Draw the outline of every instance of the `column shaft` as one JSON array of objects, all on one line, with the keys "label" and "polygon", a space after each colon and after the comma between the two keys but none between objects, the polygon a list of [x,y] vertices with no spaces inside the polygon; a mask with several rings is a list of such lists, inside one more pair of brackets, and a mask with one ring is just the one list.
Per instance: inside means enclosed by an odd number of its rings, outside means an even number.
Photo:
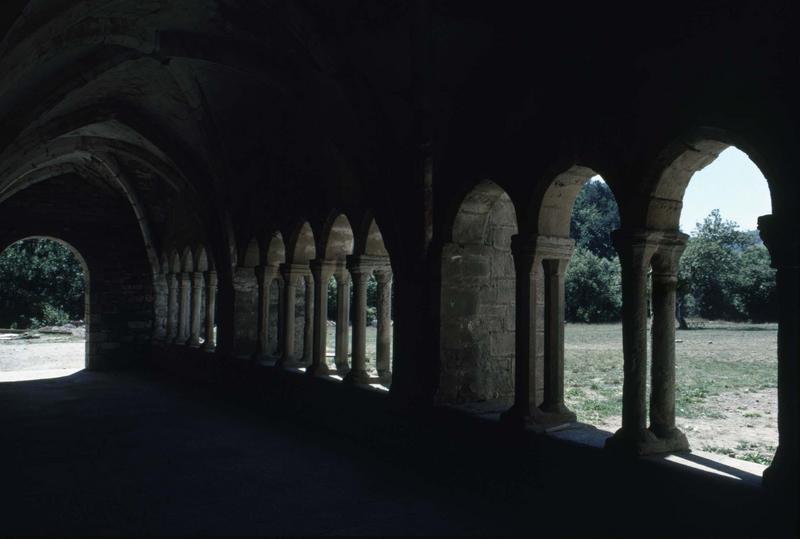
[{"label": "column shaft", "polygon": [[566,267],[568,263],[568,259],[548,259],[543,262],[545,281],[545,309],[544,400],[541,408],[545,413],[558,415],[561,421],[572,421],[576,419],[575,414],[567,409],[564,402],[564,332],[565,310],[565,284],[564,279]]},{"label": "column shaft", "polygon": [[348,337],[349,331],[350,295],[350,278],[346,271],[345,271],[336,276],[337,290],[337,306],[335,362],[337,370],[340,374],[346,374],[349,369],[348,361],[349,343]]},{"label": "column shaft", "polygon": [[323,260],[313,260],[311,265],[314,282],[316,299],[314,304],[313,344],[313,353],[308,373],[312,375],[329,375],[329,370],[326,357],[327,353],[327,289],[333,267],[330,263]]},{"label": "column shaft", "polygon": [[353,281],[354,292],[353,303],[352,353],[352,368],[346,379],[352,383],[369,383],[369,378],[366,368],[366,287],[369,273],[364,272],[363,268],[354,266],[350,268]]},{"label": "column shaft", "polygon": [[282,337],[283,347],[282,364],[289,364],[294,360],[295,346],[295,302],[296,286],[294,280],[296,278],[291,272],[284,274],[284,288],[283,299],[284,310],[283,339]]},{"label": "column shaft", "polygon": [[[324,306],[321,302],[315,302],[315,284],[311,274],[304,276],[305,282],[305,304],[304,331],[303,363],[307,366],[311,366],[314,355],[314,339],[315,327],[319,324],[321,332],[325,332],[326,325],[323,320],[326,318],[326,313],[318,314],[315,303],[319,303]],[[323,364],[324,362],[324,350],[323,352]]]},{"label": "column shaft", "polygon": [[650,430],[659,437],[666,438],[674,434],[675,426],[675,313],[677,279],[675,275],[654,273],[652,277],[652,325],[651,332],[652,346],[650,410]]},{"label": "column shaft", "polygon": [[175,273],[167,273],[168,297],[167,332],[166,338],[168,342],[172,342],[176,339],[177,335],[178,305],[178,281]]},{"label": "column shaft", "polygon": [[192,290],[191,313],[190,336],[187,344],[193,347],[200,347],[200,334],[203,314],[201,310],[203,286],[203,272],[195,272],[193,275]]},{"label": "column shaft", "polygon": [[214,334],[215,322],[215,311],[217,283],[217,275],[215,271],[208,271],[206,274],[206,314],[205,318],[206,326],[205,332],[206,334],[205,341],[203,345],[203,350],[212,351],[215,349],[215,338]]},{"label": "column shaft", "polygon": [[189,337],[188,332],[189,313],[191,297],[191,285],[190,274],[185,272],[180,274],[178,312],[178,327],[176,337],[174,342],[177,344],[186,344]]},{"label": "column shaft", "polygon": [[391,342],[392,338],[391,315],[391,292],[392,276],[391,272],[380,271],[375,274],[378,285],[377,292],[377,334],[376,357],[376,366],[378,374],[382,381],[386,381],[391,375]]}]

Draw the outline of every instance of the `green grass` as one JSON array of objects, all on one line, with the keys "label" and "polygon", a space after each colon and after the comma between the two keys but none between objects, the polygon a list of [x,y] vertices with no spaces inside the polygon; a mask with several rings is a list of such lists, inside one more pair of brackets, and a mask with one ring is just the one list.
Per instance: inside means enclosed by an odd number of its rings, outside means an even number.
[{"label": "green grass", "polygon": [[[706,417],[721,419],[725,414],[706,405],[707,398],[725,393],[756,391],[777,387],[776,339],[777,329],[776,324],[736,324],[721,322],[705,322],[701,328],[676,332],[676,415],[688,418]],[[621,415],[621,402],[623,370],[621,324],[586,325],[580,324],[567,324],[565,331],[565,394],[567,403],[578,415],[580,420],[591,423]]]}]

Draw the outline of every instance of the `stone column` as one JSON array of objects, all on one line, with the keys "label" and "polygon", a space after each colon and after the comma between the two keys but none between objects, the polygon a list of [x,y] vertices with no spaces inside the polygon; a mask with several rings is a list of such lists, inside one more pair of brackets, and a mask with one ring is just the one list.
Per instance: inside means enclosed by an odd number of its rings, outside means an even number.
[{"label": "stone column", "polygon": [[[323,295],[327,300],[327,288],[322,288],[322,294],[315,294],[315,287],[314,280],[311,274],[307,272],[304,276],[305,282],[305,306],[304,329],[304,343],[302,361],[305,366],[311,366],[314,356],[314,329],[318,324],[321,328],[327,328],[325,323],[327,316],[327,301],[320,305],[324,308],[319,316],[315,307],[315,295]],[[325,355],[323,350],[323,364]],[[324,333],[325,329],[321,329]]]},{"label": "stone column", "polygon": [[327,338],[327,287],[331,276],[336,267],[334,263],[319,259],[311,261],[311,270],[313,278],[316,300],[313,305],[313,334],[309,340],[313,345],[312,350],[311,365],[307,372],[311,375],[328,375],[329,371],[326,358]]},{"label": "stone column", "polygon": [[178,328],[174,343],[182,345],[186,343],[189,337],[188,332],[190,303],[191,299],[191,274],[187,272],[182,272],[179,276],[179,290],[178,313]]},{"label": "stone column", "polygon": [[268,356],[268,347],[269,325],[270,293],[272,281],[277,277],[278,267],[268,265],[266,266],[259,266],[256,271],[259,298],[258,321],[258,345],[256,353],[256,357],[262,359]]},{"label": "stone column", "polygon": [[204,286],[204,276],[202,272],[195,272],[192,275],[192,286],[191,315],[190,334],[187,344],[192,347],[196,348],[200,346],[200,334],[202,322],[202,314],[201,310],[203,286]]},{"label": "stone column", "polygon": [[[543,428],[572,420],[576,417],[563,406],[563,272],[574,248],[574,241],[568,238],[541,236],[525,237],[516,234],[512,239],[512,251],[516,271],[515,322],[515,404],[501,417],[505,421],[536,428]],[[540,313],[538,307],[542,298],[538,297],[537,270],[545,265],[544,260],[550,261],[550,292],[544,287],[545,301],[552,305]],[[536,366],[537,350],[544,349],[547,344],[549,348],[545,351],[544,386],[547,402],[539,398],[538,388],[540,384]],[[540,336],[537,329],[541,326],[541,317],[549,313],[550,324],[546,315],[544,320],[545,334]],[[542,408],[537,404],[542,400]]]},{"label": "stone column", "polygon": [[535,278],[536,266],[542,262],[536,257],[536,239],[527,241],[519,235],[513,235],[511,243],[515,272],[515,363],[514,374],[515,390],[513,406],[501,416],[503,421],[523,426],[541,424],[542,413],[538,407],[536,394],[538,382],[536,375],[535,361],[538,337],[535,324],[537,303]]},{"label": "stone column", "polygon": [[345,379],[346,382],[356,384],[366,384],[371,381],[366,370],[366,295],[367,281],[372,270],[360,257],[348,257],[348,266],[353,282],[353,317],[352,340],[352,364],[351,369]]},{"label": "stone column", "polygon": [[661,239],[659,248],[652,260],[652,291],[651,364],[650,425],[649,430],[661,440],[666,451],[688,451],[689,445],[685,435],[675,427],[675,318],[677,275],[680,258],[685,248],[688,238],[685,234],[677,233]]},{"label": "stone column", "polygon": [[153,277],[154,279],[154,307],[155,321],[153,335],[153,339],[157,341],[163,341],[166,339],[169,316],[167,293],[168,288],[167,283],[167,275],[163,273],[155,273]]},{"label": "stone column", "polygon": [[571,245],[568,254],[561,258],[551,258],[543,261],[545,282],[545,311],[544,374],[544,397],[541,409],[551,417],[547,418],[553,422],[568,422],[576,420],[576,415],[565,406],[564,399],[564,334],[565,312],[565,273],[572,250]]},{"label": "stone column", "polygon": [[168,298],[167,331],[166,340],[171,343],[174,342],[177,336],[178,328],[178,283],[177,274],[173,273],[167,274]]},{"label": "stone column", "polygon": [[758,218],[759,232],[770,253],[772,266],[776,269],[776,280],[779,315],[777,352],[778,356],[778,445],[774,459],[763,475],[764,485],[778,494],[791,506],[798,499],[798,457],[800,453],[800,371],[798,363],[800,356],[800,231],[795,215],[782,220],[776,215],[766,215]]},{"label": "stone column", "polygon": [[379,378],[382,383],[388,384],[391,379],[391,342],[392,338],[391,301],[391,295],[392,273],[390,270],[377,270],[375,274],[377,285],[377,335],[376,358],[376,366]]},{"label": "stone column", "polygon": [[296,272],[292,270],[292,265],[283,264],[280,269],[284,279],[283,293],[284,321],[282,327],[282,355],[278,364],[286,366],[290,365],[294,361],[295,347],[295,306],[296,280],[299,276]]},{"label": "stone column", "polygon": [[217,275],[215,271],[208,271],[206,274],[206,314],[205,318],[206,326],[206,339],[203,345],[203,350],[210,351],[215,351],[215,344],[214,330],[215,324],[215,310],[217,283]]},{"label": "stone column", "polygon": [[657,439],[646,427],[647,322],[647,278],[650,261],[658,246],[658,237],[642,231],[615,230],[612,234],[614,245],[620,257],[622,275],[623,369],[623,397],[622,426],[615,434],[606,441],[606,448],[639,454],[656,452]]},{"label": "stone column", "polygon": [[348,336],[349,332],[350,296],[350,277],[345,266],[341,266],[334,275],[337,285],[337,312],[336,329],[335,352],[335,361],[337,372],[341,375],[346,375],[349,370],[348,360],[349,344]]}]

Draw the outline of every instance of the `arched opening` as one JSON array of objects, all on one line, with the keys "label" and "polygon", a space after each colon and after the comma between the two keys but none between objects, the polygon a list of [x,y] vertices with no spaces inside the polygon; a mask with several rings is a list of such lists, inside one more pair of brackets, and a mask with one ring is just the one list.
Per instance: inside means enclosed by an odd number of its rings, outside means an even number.
[{"label": "arched opening", "polygon": [[285,265],[283,273],[284,283],[284,306],[286,313],[283,325],[284,331],[282,364],[287,367],[307,367],[311,365],[313,354],[313,324],[314,290],[310,264],[316,256],[316,248],[314,234],[309,222],[304,222],[293,235],[289,250],[292,256]]},{"label": "arched opening", "polygon": [[266,252],[266,264],[263,277],[266,296],[263,307],[266,311],[266,349],[265,353],[268,358],[276,360],[280,357],[280,340],[281,330],[282,280],[280,274],[280,266],[286,262],[286,251],[281,233],[276,231],[270,237]]},{"label": "arched opening", "polygon": [[370,261],[372,265],[366,285],[366,350],[365,354],[366,368],[369,378],[375,382],[374,387],[385,389],[390,387],[393,369],[393,355],[395,334],[393,330],[394,281],[391,261],[380,230],[375,220],[371,218],[367,227],[364,244],[364,259]]},{"label": "arched opening", "polygon": [[[352,282],[347,264],[349,256],[353,254],[354,242],[354,235],[348,219],[344,214],[340,214],[333,219],[328,231],[325,246],[325,262],[331,264],[332,275],[327,281],[325,289],[328,297],[334,300],[332,306],[329,304],[325,314],[325,328],[321,328],[325,335],[326,345],[325,350],[325,361],[329,369],[334,368],[339,376],[344,376],[349,372],[351,366],[349,361],[351,333],[350,329],[352,296]],[[327,331],[328,326],[332,327],[333,331]]]},{"label": "arched opening", "polygon": [[14,381],[57,377],[71,374],[88,366],[89,314],[89,269],[82,255],[71,245],[61,240],[48,237],[34,237],[17,241],[0,252],[0,381]]},{"label": "arched opening", "polygon": [[442,254],[440,372],[437,400],[442,403],[457,404],[485,401],[507,405],[512,401],[514,393],[515,309],[515,274],[511,248],[511,236],[517,233],[517,221],[514,205],[503,189],[491,181],[484,181],[473,189],[462,202],[452,226],[452,240],[443,246]]},{"label": "arched opening", "polygon": [[577,420],[615,432],[621,425],[623,381],[621,311],[621,274],[618,256],[611,240],[611,232],[620,226],[619,210],[613,193],[602,177],[587,167],[575,166],[558,176],[548,188],[543,199],[538,228],[540,236],[570,239],[572,244],[559,263],[564,276],[564,401],[566,408],[574,412]]},{"label": "arched opening", "polygon": [[[757,230],[759,216],[772,213],[769,185],[756,164],[738,148],[716,141],[702,141],[692,150],[685,150],[662,174],[648,216],[649,226],[684,232],[684,244],[675,255],[679,260],[675,283],[677,306],[675,313],[675,422],[694,449],[767,465],[772,461],[778,441],[777,403],[777,304],[775,272],[770,266],[770,255]],[[655,255],[651,286],[657,286],[659,258]]]}]

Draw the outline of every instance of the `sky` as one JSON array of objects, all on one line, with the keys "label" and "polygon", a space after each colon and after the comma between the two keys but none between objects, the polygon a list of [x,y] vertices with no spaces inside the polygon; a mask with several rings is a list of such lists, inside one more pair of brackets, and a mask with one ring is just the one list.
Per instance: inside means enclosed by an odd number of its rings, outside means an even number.
[{"label": "sky", "polygon": [[723,218],[735,221],[740,225],[740,230],[756,230],[758,216],[771,213],[771,203],[769,190],[766,180],[756,165],[750,160],[746,154],[734,147],[730,147],[721,153],[719,157],[704,169],[694,174],[685,192],[680,222],[681,229],[688,234],[694,230],[696,223],[702,221],[713,209],[718,208]]},{"label": "sky", "polygon": [[[771,213],[771,201],[767,182],[758,168],[745,153],[734,147],[730,147],[721,153],[717,159],[700,171],[693,175],[685,192],[680,222],[680,227],[683,232],[691,234],[695,228],[713,209],[719,209],[723,219],[736,221],[742,231],[757,229],[757,217]],[[592,180],[602,180],[601,176],[594,176]]]}]

